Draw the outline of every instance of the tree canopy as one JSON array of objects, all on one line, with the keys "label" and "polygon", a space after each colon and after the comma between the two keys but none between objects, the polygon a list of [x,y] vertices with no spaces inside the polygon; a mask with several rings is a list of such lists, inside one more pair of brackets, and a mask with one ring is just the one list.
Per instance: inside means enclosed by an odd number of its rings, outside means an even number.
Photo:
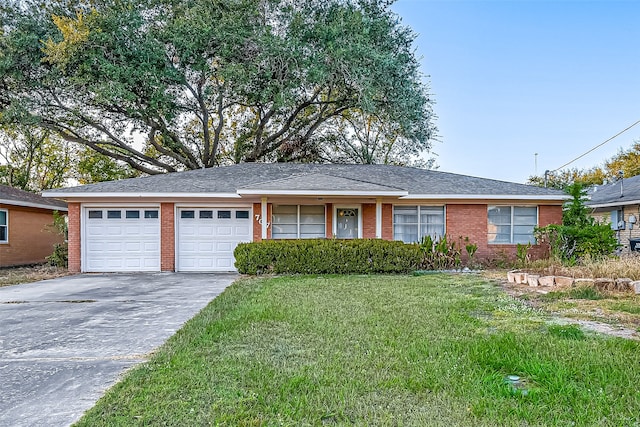
[{"label": "tree canopy", "polygon": [[[618,179],[620,170],[625,178],[640,175],[640,141],[635,141],[629,149],[625,150],[621,149],[616,155],[605,161],[602,165],[591,168],[583,169],[567,169],[554,172],[549,174],[546,181],[547,186],[551,188],[563,189],[568,186],[574,183],[578,183],[586,186],[602,184],[604,180]],[[528,181],[529,184],[541,186],[545,186],[545,180],[544,176],[531,176]]]},{"label": "tree canopy", "polygon": [[[150,174],[249,161],[346,161],[395,163],[429,152],[435,132],[431,101],[414,51],[412,30],[402,25],[386,0],[314,0],[299,2],[272,0],[95,0],[85,3],[60,0],[38,5],[34,0],[13,0],[0,9],[0,124],[39,127],[67,141],[83,145],[139,171]],[[374,140],[358,136],[370,131],[373,123],[380,148],[370,149]],[[356,151],[376,154],[358,157],[348,154]]]}]

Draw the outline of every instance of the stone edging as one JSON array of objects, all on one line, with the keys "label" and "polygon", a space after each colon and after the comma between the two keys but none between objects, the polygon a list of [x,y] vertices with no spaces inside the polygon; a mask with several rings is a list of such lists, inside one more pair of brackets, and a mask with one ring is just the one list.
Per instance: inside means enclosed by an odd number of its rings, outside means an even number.
[{"label": "stone edging", "polygon": [[601,289],[615,291],[620,291],[625,292],[632,291],[640,295],[640,281],[633,281],[628,278],[620,278],[616,279],[610,278],[597,278],[593,279],[585,278],[581,278],[575,279],[571,277],[561,276],[543,276],[515,270],[507,272],[507,279],[509,283],[524,284],[533,287],[550,287],[554,286],[563,287],[568,287],[576,285],[593,285]]}]

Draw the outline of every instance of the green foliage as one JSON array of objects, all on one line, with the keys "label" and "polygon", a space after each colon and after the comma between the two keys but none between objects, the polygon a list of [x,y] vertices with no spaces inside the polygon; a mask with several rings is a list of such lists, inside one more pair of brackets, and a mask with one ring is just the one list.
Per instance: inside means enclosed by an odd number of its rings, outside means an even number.
[{"label": "green foliage", "polygon": [[616,249],[618,245],[614,232],[609,225],[596,223],[594,219],[588,216],[588,210],[584,204],[586,192],[581,184],[577,183],[567,187],[567,192],[573,198],[565,204],[562,225],[553,224],[545,227],[536,229],[536,235],[538,239],[549,243],[552,257],[560,262],[571,265],[585,259],[597,259],[612,254]]},{"label": "green foliage", "polygon": [[87,184],[99,182],[130,178],[140,175],[139,173],[128,165],[117,161],[110,157],[97,152],[85,147],[84,149],[80,150],[77,161],[76,173],[76,177],[80,184]]},{"label": "green foliage", "polygon": [[[616,155],[604,162],[604,165],[582,170],[574,168],[551,173],[547,178],[547,187],[551,188],[562,189],[574,183],[580,183],[587,186],[592,185],[601,185],[605,179],[615,179],[618,175],[619,171],[623,171],[625,177],[629,177],[640,175],[640,141],[634,141],[630,149],[624,150],[621,149]],[[544,186],[544,176],[530,176],[527,184],[540,186]]]},{"label": "green foliage", "polygon": [[57,211],[53,211],[53,224],[51,225],[52,231],[65,237],[65,241],[62,243],[58,243],[54,244],[54,249],[52,254],[46,257],[47,262],[52,266],[68,268],[68,243],[66,239],[68,232],[68,224],[66,215],[61,214]]},{"label": "green foliage", "polygon": [[566,339],[577,340],[584,340],[585,336],[584,331],[577,325],[552,325],[548,327],[549,334]]},{"label": "green foliage", "polygon": [[70,143],[64,141],[49,131],[22,125],[14,126],[0,126],[0,183],[28,191],[39,191],[63,186],[71,174],[74,162],[75,151]]},{"label": "green foliage", "polygon": [[162,0],[108,0],[92,2],[11,0],[0,11],[0,121],[9,124],[21,123],[53,131],[67,141],[84,145],[146,174],[214,166],[226,162],[290,160],[343,160],[343,156],[329,149],[329,136],[340,137],[340,129],[351,126],[349,118],[360,114],[366,121],[352,121],[358,131],[368,123],[375,123],[376,138],[368,138],[364,143],[373,145],[369,159],[376,162],[401,161],[404,156],[428,153],[434,131],[429,95],[415,52],[413,31],[403,26],[387,0],[334,0],[303,2],[284,2],[277,0],[204,0],[184,1]]},{"label": "green foliage", "polygon": [[529,251],[532,247],[531,243],[523,244],[518,243],[516,246],[516,257],[517,263],[519,267],[523,267],[527,265],[530,260]]},{"label": "green foliage", "polygon": [[335,239],[311,239],[307,240],[273,240],[239,244],[234,251],[236,261],[235,265],[240,273],[247,274],[283,273],[290,274],[361,274],[384,273],[407,273],[416,269],[421,265],[422,255],[417,245],[405,244],[403,242],[374,239],[339,240]]},{"label": "green foliage", "polygon": [[456,245],[455,241],[448,240],[446,236],[434,239],[429,234],[421,239],[419,246],[423,254],[422,268],[428,270],[441,270],[458,268],[462,265],[461,256],[461,249]]},{"label": "green foliage", "polygon": [[[576,327],[544,327],[545,317],[522,304],[505,311],[518,301],[504,297],[498,286],[475,276],[434,274],[420,277],[394,276],[293,276],[239,280],[223,292],[150,356],[149,360],[133,368],[79,420],[77,426],[326,426],[445,426],[468,427],[509,426],[637,426],[640,421],[640,342],[586,333],[582,339]],[[505,381],[510,375],[518,375],[520,387],[514,390]]]}]

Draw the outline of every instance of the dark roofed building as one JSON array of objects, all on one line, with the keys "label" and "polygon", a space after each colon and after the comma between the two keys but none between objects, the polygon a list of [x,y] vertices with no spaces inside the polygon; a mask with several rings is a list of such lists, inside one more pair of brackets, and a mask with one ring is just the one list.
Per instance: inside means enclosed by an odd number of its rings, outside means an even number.
[{"label": "dark roofed building", "polygon": [[585,204],[592,209],[591,215],[599,222],[611,224],[612,229],[616,230],[617,236],[622,252],[628,252],[632,250],[640,251],[640,231],[638,222],[640,218],[640,175],[620,179],[598,186],[593,187],[589,193],[590,200]]},{"label": "dark roofed building", "polygon": [[423,169],[386,165],[308,164],[283,163],[274,164],[247,163],[235,165],[122,180],[48,191],[45,196],[65,199],[69,204],[70,269],[78,271],[223,271],[234,269],[233,250],[238,242],[268,239],[325,238],[377,238],[414,242],[426,235],[468,238],[479,246],[478,256],[488,258],[504,253],[514,255],[517,243],[533,243],[533,252],[539,255],[545,249],[535,244],[533,227],[561,222],[561,207],[566,195],[559,191],[520,184]]},{"label": "dark roofed building", "polygon": [[39,195],[4,185],[0,185],[0,267],[14,266],[41,263],[45,262],[45,257],[52,254],[54,244],[64,242],[64,237],[54,232],[52,228],[53,220],[53,211],[67,212],[67,206],[65,202],[59,200],[43,197]]}]

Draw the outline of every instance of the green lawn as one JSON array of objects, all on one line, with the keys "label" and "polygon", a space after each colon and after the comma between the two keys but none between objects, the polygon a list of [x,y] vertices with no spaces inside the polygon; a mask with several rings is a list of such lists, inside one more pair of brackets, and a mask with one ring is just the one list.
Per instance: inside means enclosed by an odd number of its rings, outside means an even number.
[{"label": "green lawn", "polygon": [[[78,425],[224,425],[235,426],[308,425],[397,425],[420,426],[571,425],[640,426],[640,342],[587,334],[573,326],[548,325],[543,314],[502,293],[498,287],[477,276],[435,275],[415,277],[391,276],[286,277],[242,280],[230,287],[164,345],[149,362],[133,370],[82,419]],[[522,379],[514,387],[504,382],[507,375],[518,375]]]}]

